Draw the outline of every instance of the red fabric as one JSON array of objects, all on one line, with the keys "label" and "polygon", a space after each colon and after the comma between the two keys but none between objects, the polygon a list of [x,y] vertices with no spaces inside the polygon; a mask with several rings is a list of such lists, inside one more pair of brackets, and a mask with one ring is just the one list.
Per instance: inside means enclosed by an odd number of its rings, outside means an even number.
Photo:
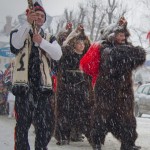
[{"label": "red fabric", "polygon": [[149,39],[149,44],[150,42],[150,30],[147,35],[147,39]]},{"label": "red fabric", "polygon": [[87,52],[82,58],[80,61],[80,63],[79,67],[82,71],[91,76],[92,76],[92,84],[93,88],[96,82],[97,78],[97,77],[99,73],[100,57],[100,44],[97,42],[96,42],[92,44]]},{"label": "red fabric", "polygon": [[147,35],[147,39],[149,39],[150,37],[150,30]]},{"label": "red fabric", "polygon": [[11,64],[9,64],[9,65],[5,71],[4,74],[6,77],[11,71],[10,72],[11,67]]},{"label": "red fabric", "polygon": [[57,76],[55,75],[52,76],[53,84],[53,91],[56,92],[57,88]]},{"label": "red fabric", "polygon": [[[41,6],[36,6],[32,9],[36,11],[38,10],[41,11],[45,13],[45,11],[43,7]],[[28,15],[29,11],[29,9],[26,9],[26,15]]]},{"label": "red fabric", "polygon": [[38,10],[45,12],[44,8],[41,6],[34,6],[34,9],[35,11]]},{"label": "red fabric", "polygon": [[28,15],[29,11],[29,9],[26,9],[26,15]]}]

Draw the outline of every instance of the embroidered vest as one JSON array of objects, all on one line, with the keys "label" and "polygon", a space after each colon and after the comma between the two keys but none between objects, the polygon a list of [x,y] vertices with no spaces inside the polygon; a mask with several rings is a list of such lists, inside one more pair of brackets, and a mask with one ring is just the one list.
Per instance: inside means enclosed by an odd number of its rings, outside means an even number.
[{"label": "embroidered vest", "polygon": [[[27,94],[29,90],[29,84],[28,73],[29,69],[28,64],[29,66],[29,61],[30,53],[32,49],[31,48],[32,45],[31,36],[29,35],[25,42],[24,48],[16,55],[15,61],[15,65],[13,75],[13,83],[12,81],[13,88],[12,86],[12,91],[14,95],[18,95]],[[40,65],[41,77],[41,85],[40,89],[42,93],[52,94],[52,82],[50,74],[50,68],[48,64],[48,60],[46,56],[46,53],[42,49],[38,47],[40,61],[41,61]],[[49,41],[51,36],[48,34],[46,34],[45,37],[46,40]]]}]

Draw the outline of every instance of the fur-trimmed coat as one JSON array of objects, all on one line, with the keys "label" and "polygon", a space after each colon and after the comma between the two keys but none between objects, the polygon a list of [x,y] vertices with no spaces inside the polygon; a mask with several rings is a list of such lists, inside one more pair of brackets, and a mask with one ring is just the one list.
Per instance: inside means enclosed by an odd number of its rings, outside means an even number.
[{"label": "fur-trimmed coat", "polygon": [[[60,61],[59,64],[60,68],[58,70],[58,81],[57,94],[56,92],[57,98],[57,123],[56,128],[55,137],[58,141],[67,139],[68,141],[70,137],[70,132],[74,127],[78,132],[86,134],[87,137],[89,133],[89,130],[87,133],[87,129],[89,129],[90,106],[89,97],[90,96],[89,91],[91,81],[87,81],[89,77],[79,70],[79,64],[80,60],[83,56],[83,54],[77,54],[70,46],[66,46],[62,48],[63,52],[63,56]],[[61,134],[61,140],[59,134]]]}]

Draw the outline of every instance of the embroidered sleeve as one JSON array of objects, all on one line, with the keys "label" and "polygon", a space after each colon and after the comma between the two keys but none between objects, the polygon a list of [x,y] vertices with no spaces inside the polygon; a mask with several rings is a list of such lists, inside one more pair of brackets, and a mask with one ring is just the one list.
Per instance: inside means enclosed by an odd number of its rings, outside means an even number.
[{"label": "embroidered sleeve", "polygon": [[50,41],[48,41],[43,38],[41,44],[40,43],[40,48],[42,48],[50,57],[51,58],[55,60],[59,60],[60,59],[62,55],[62,51],[60,46],[57,41],[56,41],[54,36],[51,36]]}]

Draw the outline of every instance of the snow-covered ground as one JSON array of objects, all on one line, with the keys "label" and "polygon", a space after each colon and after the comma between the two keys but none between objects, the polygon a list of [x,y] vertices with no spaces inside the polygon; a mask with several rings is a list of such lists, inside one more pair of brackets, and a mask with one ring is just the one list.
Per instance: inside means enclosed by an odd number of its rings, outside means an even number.
[{"label": "snow-covered ground", "polygon": [[[0,150],[13,150],[14,141],[13,141],[15,121],[14,119],[8,119],[7,116],[0,116]],[[139,135],[138,140],[137,138],[136,144],[141,146],[143,148],[140,150],[150,150],[150,116],[146,115],[143,115],[142,118],[137,118],[137,131]],[[84,142],[71,142],[70,145],[64,146],[58,146],[54,143],[56,143],[56,141],[53,137],[52,139],[48,146],[49,150],[92,150],[91,146],[88,143],[86,139],[85,140]],[[106,140],[105,139],[105,144],[102,149],[103,150],[119,150],[120,148],[120,143],[110,134],[108,134]],[[34,140],[35,136],[33,130],[34,132],[34,128],[31,126],[29,133],[29,140],[31,148],[31,150],[34,150]]]}]

